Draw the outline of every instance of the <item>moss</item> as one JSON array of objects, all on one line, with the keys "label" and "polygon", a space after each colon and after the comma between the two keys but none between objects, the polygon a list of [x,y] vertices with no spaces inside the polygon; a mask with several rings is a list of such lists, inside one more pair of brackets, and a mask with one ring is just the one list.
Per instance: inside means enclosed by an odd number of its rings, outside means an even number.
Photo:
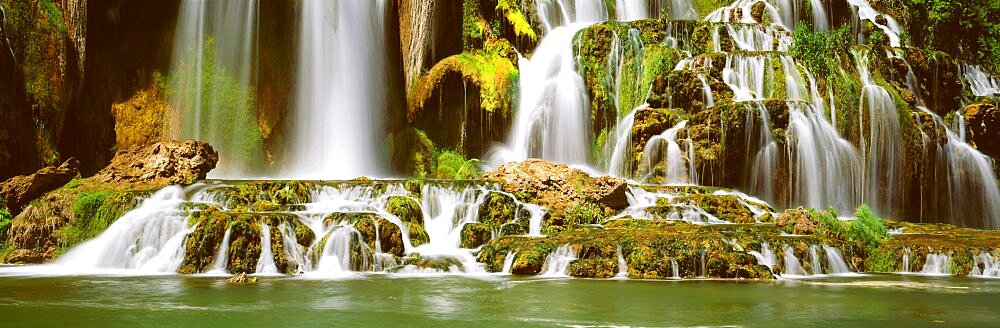
[{"label": "moss", "polygon": [[563,225],[569,227],[577,225],[599,224],[606,220],[603,208],[599,205],[592,203],[586,202],[571,205],[565,209],[565,213],[563,219]]},{"label": "moss", "polygon": [[454,151],[446,150],[439,153],[437,157],[437,164],[434,178],[443,179],[455,179],[462,180],[477,179],[481,174],[480,164],[478,160],[474,159],[468,160],[461,154]]},{"label": "moss", "polygon": [[[6,206],[2,197],[0,197],[0,245],[6,244],[7,236],[7,232],[12,222],[12,216]],[[0,256],[0,260],[4,257]]]},{"label": "moss", "polygon": [[61,238],[60,250],[65,250],[69,248],[99,235],[127,211],[137,204],[135,196],[127,193],[99,190],[81,193],[74,202],[72,206],[76,219],[60,229],[59,234]]},{"label": "moss", "polygon": [[423,216],[422,209],[417,201],[412,198],[405,196],[390,196],[387,202],[386,211],[389,213],[397,217],[404,222],[419,224],[423,222]]},{"label": "moss", "polygon": [[520,37],[526,37],[532,40],[537,40],[538,37],[519,8],[519,4],[515,3],[514,0],[498,0],[496,8],[497,11],[503,13],[507,21],[514,30],[515,34]]}]

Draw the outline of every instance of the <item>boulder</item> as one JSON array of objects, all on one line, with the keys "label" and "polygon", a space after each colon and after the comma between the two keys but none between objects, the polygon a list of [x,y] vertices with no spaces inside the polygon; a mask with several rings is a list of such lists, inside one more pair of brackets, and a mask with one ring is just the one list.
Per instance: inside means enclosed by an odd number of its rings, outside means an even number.
[{"label": "boulder", "polygon": [[504,191],[517,195],[524,201],[545,206],[553,211],[560,212],[571,205],[589,202],[617,211],[626,208],[628,204],[626,194],[628,186],[624,179],[608,177],[593,178],[582,170],[571,168],[564,164],[553,163],[538,159],[529,159],[523,162],[514,162],[503,165],[483,175],[484,180],[500,182]]},{"label": "boulder", "polygon": [[16,176],[7,180],[0,184],[0,197],[2,197],[11,214],[16,215],[32,200],[47,192],[64,185],[73,179],[79,176],[79,163],[75,158],[71,158],[58,167],[52,166],[43,168],[35,173],[27,176]]},{"label": "boulder", "polygon": [[996,104],[990,103],[979,103],[966,106],[963,112],[966,121],[970,143],[979,150],[992,158],[996,158],[1000,157],[1000,110],[998,110]]},{"label": "boulder", "polygon": [[109,165],[95,175],[95,181],[107,183],[128,183],[162,185],[181,184],[190,184],[197,180],[204,179],[209,171],[214,169],[219,159],[218,153],[208,144],[200,141],[188,141],[184,142],[159,142],[148,146],[134,147],[124,151],[119,151]]}]

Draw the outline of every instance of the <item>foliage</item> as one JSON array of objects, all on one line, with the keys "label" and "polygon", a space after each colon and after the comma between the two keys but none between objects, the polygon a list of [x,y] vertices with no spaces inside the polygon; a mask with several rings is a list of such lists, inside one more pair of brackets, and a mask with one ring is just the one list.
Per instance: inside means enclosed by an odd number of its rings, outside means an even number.
[{"label": "foliage", "polygon": [[910,36],[915,45],[944,51],[961,56],[963,59],[975,61],[993,71],[1000,71],[1000,9],[1000,1],[919,0],[889,0],[882,4],[887,13],[908,22]]},{"label": "foliage", "polygon": [[830,74],[838,66],[835,55],[846,50],[851,46],[851,36],[849,27],[845,25],[827,32],[813,32],[811,27],[806,24],[799,24],[796,29],[793,36],[794,42],[790,50],[790,54],[801,62],[812,72],[819,77],[824,77]]},{"label": "foliage", "polygon": [[831,207],[830,209],[823,211],[810,210],[811,218],[819,223],[817,230],[817,234],[830,238],[842,240],[847,239],[848,232],[846,225],[836,217],[836,213]]},{"label": "foliage", "polygon": [[524,15],[520,11],[517,4],[511,2],[514,0],[498,0],[496,8],[497,11],[503,13],[507,20],[513,28],[516,35],[520,37],[526,37],[533,41],[538,39],[538,37],[527,21]]},{"label": "foliage", "polygon": [[606,218],[600,206],[594,203],[586,202],[571,205],[565,209],[564,226],[570,227],[574,225],[589,224],[597,224],[603,222]]},{"label": "foliage", "polygon": [[2,197],[0,197],[0,244],[6,239],[7,235],[7,231],[12,223],[12,216],[6,206]]},{"label": "foliage", "polygon": [[171,98],[175,107],[183,112],[184,130],[183,134],[187,137],[195,137],[211,144],[228,156],[239,157],[225,162],[247,165],[262,165],[266,162],[263,155],[263,141],[256,115],[255,89],[241,81],[218,60],[214,39],[207,38],[200,53],[195,49],[189,49],[191,53],[167,79],[166,95]]},{"label": "foliage", "polygon": [[476,159],[467,160],[465,156],[455,151],[447,150],[440,152],[437,157],[437,162],[436,171],[434,177],[440,179],[477,179],[481,173],[480,162]]},{"label": "foliage", "polygon": [[498,110],[510,107],[510,91],[515,88],[519,75],[517,68],[509,59],[514,53],[512,46],[505,40],[499,40],[494,42],[487,42],[483,50],[463,53],[456,56],[462,64],[461,72],[466,78],[479,83],[481,90],[481,107],[488,112],[494,112]]},{"label": "foliage", "polygon": [[861,205],[855,212],[856,218],[850,223],[849,230],[849,240],[863,243],[872,250],[876,249],[889,238],[887,229],[882,219],[876,216],[867,205]]},{"label": "foliage", "polygon": [[723,0],[694,0],[692,3],[694,9],[699,16],[699,17],[703,17],[714,11],[719,8],[729,5],[733,1]]}]

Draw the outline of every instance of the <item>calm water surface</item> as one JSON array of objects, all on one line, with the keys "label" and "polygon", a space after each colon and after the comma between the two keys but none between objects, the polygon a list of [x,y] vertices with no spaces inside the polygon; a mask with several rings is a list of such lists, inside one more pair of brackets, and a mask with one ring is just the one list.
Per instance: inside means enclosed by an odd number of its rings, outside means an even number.
[{"label": "calm water surface", "polygon": [[299,278],[265,277],[255,286],[229,286],[219,278],[180,276],[129,277],[87,276],[53,277],[0,277],[0,327],[44,326],[85,327],[104,326],[154,326],[247,327],[270,326],[425,326],[523,327],[528,326],[742,326],[752,327],[869,326],[1000,326],[1000,284],[998,280],[887,275],[776,282],[726,281],[627,281],[570,279],[550,280],[501,277],[438,277],[404,278],[377,275],[338,280],[312,280]]}]

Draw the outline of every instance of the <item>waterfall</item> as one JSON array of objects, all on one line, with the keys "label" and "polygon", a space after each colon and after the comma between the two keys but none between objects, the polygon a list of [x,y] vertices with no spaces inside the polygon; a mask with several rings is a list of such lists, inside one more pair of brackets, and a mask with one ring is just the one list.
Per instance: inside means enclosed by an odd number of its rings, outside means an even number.
[{"label": "waterfall", "polygon": [[812,12],[813,25],[814,31],[825,32],[829,30],[829,25],[827,16],[824,4],[821,0],[810,0],[810,5]]},{"label": "waterfall", "polygon": [[649,18],[650,14],[647,0],[616,0],[616,7],[618,21],[631,21]]},{"label": "waterfall", "polygon": [[210,175],[219,178],[239,178],[259,173],[253,168],[263,152],[253,101],[253,67],[256,56],[257,0],[234,1],[183,0],[181,4],[174,42],[173,61],[170,72],[170,102],[178,112],[172,117],[180,127],[179,131],[166,131],[177,138],[196,139],[208,142],[220,155],[220,162]]},{"label": "waterfall", "polygon": [[910,261],[911,249],[907,247],[905,249],[904,247],[904,252],[902,260],[902,273],[910,273]]},{"label": "waterfall", "polygon": [[[771,3],[767,1],[751,0],[737,0],[728,6],[719,8],[705,16],[705,21],[712,22],[725,23],[734,22],[734,17],[739,17],[735,21],[741,23],[746,23],[750,24],[759,22],[754,21],[752,15],[744,14],[753,12],[752,7],[757,3],[762,3],[764,6],[764,14],[769,15],[768,19],[773,25],[784,26],[788,30],[795,30],[789,25],[785,25],[784,21],[777,8]],[[779,0],[787,2],[789,0]],[[790,24],[795,22],[786,22]]]},{"label": "waterfall", "polygon": [[348,179],[363,175],[374,176],[384,175],[386,162],[378,149],[383,149],[383,113],[387,107],[385,88],[387,84],[386,51],[384,14],[386,10],[386,0],[359,1],[347,0],[304,0],[301,6],[300,45],[298,63],[298,83],[294,118],[290,120],[293,124],[287,166],[283,175],[300,179]]},{"label": "waterfall", "polygon": [[840,250],[836,248],[827,245],[823,245],[823,249],[825,250],[827,256],[828,270],[828,274],[843,274],[852,273],[852,272],[847,265]]},{"label": "waterfall", "polygon": [[809,249],[810,253],[810,257],[812,269],[812,275],[819,275],[823,274],[822,266],[820,260],[818,253],[819,247],[818,245],[810,245]]},{"label": "waterfall", "polygon": [[682,121],[673,127],[665,131],[661,134],[653,137],[647,142],[644,148],[643,161],[647,175],[646,181],[655,175],[655,168],[658,163],[665,163],[664,180],[664,184],[697,184],[697,180],[693,152],[693,145],[689,139],[687,139],[687,152],[682,151],[677,139],[678,132],[686,127],[687,121]]},{"label": "waterfall", "polygon": [[502,267],[501,273],[506,274],[511,274],[512,267],[514,262],[516,258],[516,253],[514,252],[508,252],[505,257],[503,264],[503,269]]},{"label": "waterfall", "polygon": [[617,261],[618,271],[615,277],[617,279],[626,279],[629,277],[627,264],[626,263],[622,251],[621,247],[620,245],[616,247],[616,257]]},{"label": "waterfall", "polygon": [[311,273],[318,276],[339,277],[348,276],[352,275],[352,244],[359,233],[352,227],[348,225],[341,225],[333,230],[330,234],[326,236],[326,243],[318,263],[318,271]]},{"label": "waterfall", "polygon": [[568,277],[567,271],[569,266],[572,261],[577,259],[574,248],[569,243],[561,246],[554,251],[547,255],[543,264],[541,271],[540,276],[545,277]]},{"label": "waterfall", "polygon": [[794,249],[790,246],[785,246],[783,249],[783,255],[784,269],[782,273],[783,276],[804,276],[809,274],[803,269],[799,260],[794,253]]},{"label": "waterfall", "polygon": [[227,228],[224,234],[222,241],[219,246],[217,254],[213,262],[213,267],[208,273],[214,273],[223,274],[228,273],[227,269],[229,260],[229,253],[228,251],[230,244],[231,229]]},{"label": "waterfall", "polygon": [[87,273],[110,269],[121,269],[147,273],[159,272],[163,273],[174,272],[179,267],[184,256],[183,240],[194,230],[187,223],[188,214],[183,208],[184,200],[184,191],[181,187],[171,186],[161,190],[142,202],[140,206],[128,212],[118,219],[99,236],[74,248],[57,260],[54,264],[63,272]]},{"label": "waterfall", "polygon": [[951,255],[932,253],[928,254],[924,265],[921,274],[928,275],[951,275]]},{"label": "waterfall", "polygon": [[270,227],[266,224],[262,222],[261,225],[261,253],[256,266],[256,273],[261,274],[275,274],[279,273],[274,260],[274,255],[272,250],[271,241]]},{"label": "waterfall", "polygon": [[769,270],[773,270],[778,261],[776,254],[772,250],[767,242],[762,242],[761,247],[761,251],[749,251],[748,254],[754,256],[758,263],[758,265],[762,265],[766,266]]},{"label": "waterfall", "polygon": [[[896,48],[901,47],[901,43],[899,35],[901,31],[900,27],[893,17],[879,13],[871,7],[867,0],[848,0],[848,3],[853,7],[857,14],[859,19],[868,21],[875,26],[883,31],[889,39],[890,46]],[[881,16],[886,19],[886,24],[879,23],[877,18]],[[856,25],[854,31],[860,30]]]},{"label": "waterfall", "polygon": [[1000,96],[1000,79],[984,72],[979,66],[964,64],[960,66],[959,74],[963,77],[970,91],[976,96]]},{"label": "waterfall", "polygon": [[978,277],[996,278],[1000,278],[1000,257],[994,257],[988,252],[983,252],[974,257],[975,265],[974,263],[973,269],[970,275]]},{"label": "waterfall", "polygon": [[478,222],[480,204],[485,200],[488,193],[476,187],[457,189],[425,185],[422,192],[423,198],[423,223],[430,241],[415,248],[414,251],[424,256],[443,256],[452,257],[462,262],[465,272],[480,272],[484,270],[476,260],[471,250],[460,248],[462,230],[466,223]]},{"label": "waterfall", "polygon": [[[861,80],[864,84],[859,112],[859,129],[862,133],[861,144],[861,152],[864,158],[864,185],[868,187],[863,190],[863,201],[882,215],[895,216],[894,212],[901,207],[896,195],[900,193],[897,189],[901,181],[899,168],[903,163],[903,140],[899,117],[894,99],[887,90],[875,83],[869,72],[868,52],[851,50],[858,64],[858,70]],[[868,132],[865,138],[864,131]]]},{"label": "waterfall", "polygon": [[671,260],[671,264],[672,276],[673,279],[681,279],[681,277],[679,273],[679,266],[676,260]]}]

